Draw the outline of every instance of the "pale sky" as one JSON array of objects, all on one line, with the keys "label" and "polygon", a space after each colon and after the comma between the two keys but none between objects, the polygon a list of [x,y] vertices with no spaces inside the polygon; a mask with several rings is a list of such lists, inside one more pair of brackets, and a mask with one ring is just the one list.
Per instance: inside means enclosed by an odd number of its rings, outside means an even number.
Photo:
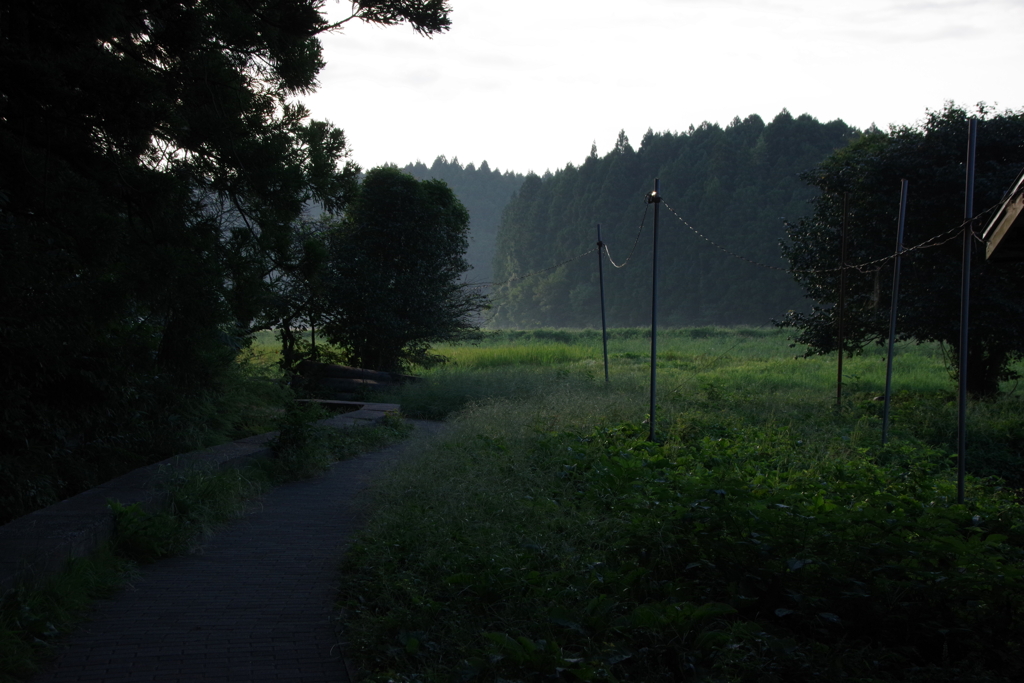
[{"label": "pale sky", "polygon": [[[785,107],[794,115],[807,113],[824,122],[839,118],[859,128],[919,121],[927,109],[939,109],[947,99],[969,106],[981,100],[1002,108],[1024,108],[1024,0],[452,0],[452,30],[428,40],[406,26],[384,28],[351,23],[341,33],[323,37],[327,67],[321,72],[319,92],[303,99],[317,119],[326,119],[345,130],[354,160],[367,169],[385,163],[431,162],[438,155],[516,172],[555,170],[584,161],[594,141],[601,155],[610,151],[621,128],[637,148],[645,131],[682,131],[705,120],[722,124],[756,113],[768,122]],[[328,0],[329,17],[340,18],[349,9],[349,2]]]}]

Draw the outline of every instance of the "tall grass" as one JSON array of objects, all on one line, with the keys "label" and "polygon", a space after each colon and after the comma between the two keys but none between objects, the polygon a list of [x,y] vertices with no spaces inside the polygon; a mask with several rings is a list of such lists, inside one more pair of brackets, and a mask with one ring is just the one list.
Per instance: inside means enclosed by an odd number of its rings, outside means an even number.
[{"label": "tall grass", "polygon": [[[952,385],[937,347],[902,347],[897,358],[891,442],[879,443],[884,357],[877,349],[846,361],[846,390],[841,408],[835,409],[835,358],[799,358],[779,332],[706,329],[668,332],[659,341],[659,444],[646,442],[648,346],[638,330],[612,335],[611,382],[604,383],[598,332],[494,333],[472,349],[451,348],[453,363],[390,396],[410,412],[450,419],[446,436],[379,486],[376,513],[346,562],[342,591],[346,639],[372,681],[508,680],[785,681],[830,678],[870,681],[1010,681],[1020,661],[1024,591],[1023,517],[1004,482],[971,479],[966,508],[952,503],[956,408]],[[1024,443],[1020,396],[971,405],[971,469],[978,475],[998,474],[1013,486],[1024,485],[1019,459]],[[509,365],[501,361],[516,356],[566,360]]]}]

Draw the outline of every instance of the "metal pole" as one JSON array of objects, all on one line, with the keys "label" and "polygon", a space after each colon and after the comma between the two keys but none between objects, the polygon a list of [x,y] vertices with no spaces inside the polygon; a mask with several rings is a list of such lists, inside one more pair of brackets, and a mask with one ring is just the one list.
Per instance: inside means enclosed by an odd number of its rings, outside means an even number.
[{"label": "metal pole", "polygon": [[604,362],[604,369],[606,384],[609,380],[609,369],[606,318],[603,272],[603,251],[604,247],[601,236],[601,229],[600,224],[597,224],[597,238],[599,269],[600,296],[601,308],[603,350]]},{"label": "metal pole", "polygon": [[958,489],[957,493],[958,503],[963,504],[965,499],[966,446],[967,374],[970,286],[970,271],[972,255],[973,229],[973,205],[977,127],[977,120],[973,117],[969,122],[969,138],[965,195],[965,223],[963,249],[961,307],[959,377],[958,444]]},{"label": "metal pole", "polygon": [[896,252],[893,275],[893,287],[891,304],[886,377],[882,432],[882,445],[887,444],[891,402],[892,371],[899,291],[900,269],[903,247],[903,241],[908,188],[908,180],[902,179]]},{"label": "metal pole", "polygon": [[845,272],[847,253],[847,237],[848,203],[849,193],[843,192],[843,215],[841,235],[841,250],[839,296],[838,311],[838,355],[836,409],[841,410],[842,394],[842,380],[844,344],[844,317],[845,295]]},{"label": "metal pole", "polygon": [[652,257],[652,297],[651,328],[651,351],[650,368],[651,372],[650,391],[650,426],[649,441],[655,441],[656,415],[656,373],[657,351],[657,321],[658,299],[657,258],[660,194],[659,178],[654,180],[654,190],[648,198],[649,202],[654,204],[653,252]]}]

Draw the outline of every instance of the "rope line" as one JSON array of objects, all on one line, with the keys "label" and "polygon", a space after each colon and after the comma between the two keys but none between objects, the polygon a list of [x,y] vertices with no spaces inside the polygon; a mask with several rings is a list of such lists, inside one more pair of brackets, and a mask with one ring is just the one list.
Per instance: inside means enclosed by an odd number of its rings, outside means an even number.
[{"label": "rope line", "polygon": [[[899,256],[911,254],[925,249],[939,247],[961,236],[964,230],[969,230],[974,240],[984,243],[979,233],[973,229],[972,224],[986,214],[1001,205],[997,204],[959,225],[913,246],[880,258],[860,263],[829,268],[793,270],[782,267],[769,265],[734,252],[711,239],[699,231],[678,214],[662,197],[661,202],[670,213],[689,230],[709,244],[729,256],[764,269],[795,274],[837,273],[845,269],[853,269],[865,274],[880,270],[883,264]],[[624,268],[629,262],[634,254],[643,230],[651,201],[649,195],[644,196],[645,209],[631,249],[625,260],[620,264],[615,262],[606,243],[602,242],[597,246],[549,267],[521,275],[517,275],[501,282],[488,282],[472,285],[472,289],[496,288],[551,271],[578,260],[600,250],[608,259],[612,266],[618,269]]]},{"label": "rope line", "polygon": [[629,254],[621,265],[615,263],[606,244],[602,243],[603,250],[612,266],[618,269],[624,268],[632,257],[639,241],[644,225],[650,204],[645,195],[645,206],[644,213],[633,244]]},{"label": "rope line", "polygon": [[589,250],[547,268],[531,272],[523,275],[515,276],[501,282],[494,282],[480,283],[473,286],[476,290],[488,287],[500,287],[516,281],[522,280],[551,271],[587,256],[599,250],[603,251],[613,266],[617,268],[624,268],[632,257],[638,244],[646,219],[650,202],[645,195],[645,209],[633,245],[628,255],[621,265],[615,263],[611,256],[606,243],[602,242]]},{"label": "rope line", "polygon": [[[972,221],[969,220],[945,232],[928,239],[916,245],[902,249],[900,252],[866,262],[830,268],[794,270],[762,263],[734,252],[710,239],[691,225],[684,219],[662,199],[662,203],[679,221],[700,238],[721,251],[732,257],[762,268],[796,274],[811,274],[840,272],[845,269],[854,269],[863,273],[872,272],[881,268],[881,264],[902,255],[906,255],[921,250],[941,246],[960,236]],[[972,236],[976,234],[972,229]]]}]

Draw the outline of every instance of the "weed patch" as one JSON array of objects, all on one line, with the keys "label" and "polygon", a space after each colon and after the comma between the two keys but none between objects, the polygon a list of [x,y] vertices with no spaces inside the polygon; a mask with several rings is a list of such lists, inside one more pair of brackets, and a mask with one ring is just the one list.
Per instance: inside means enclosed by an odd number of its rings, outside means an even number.
[{"label": "weed patch", "polygon": [[58,639],[74,629],[84,616],[95,599],[108,596],[123,586],[134,574],[134,566],[107,547],[89,557],[71,560],[63,572],[33,589],[20,588],[10,591],[0,599],[0,683],[13,683],[23,680],[38,671],[40,664],[53,656]]}]

